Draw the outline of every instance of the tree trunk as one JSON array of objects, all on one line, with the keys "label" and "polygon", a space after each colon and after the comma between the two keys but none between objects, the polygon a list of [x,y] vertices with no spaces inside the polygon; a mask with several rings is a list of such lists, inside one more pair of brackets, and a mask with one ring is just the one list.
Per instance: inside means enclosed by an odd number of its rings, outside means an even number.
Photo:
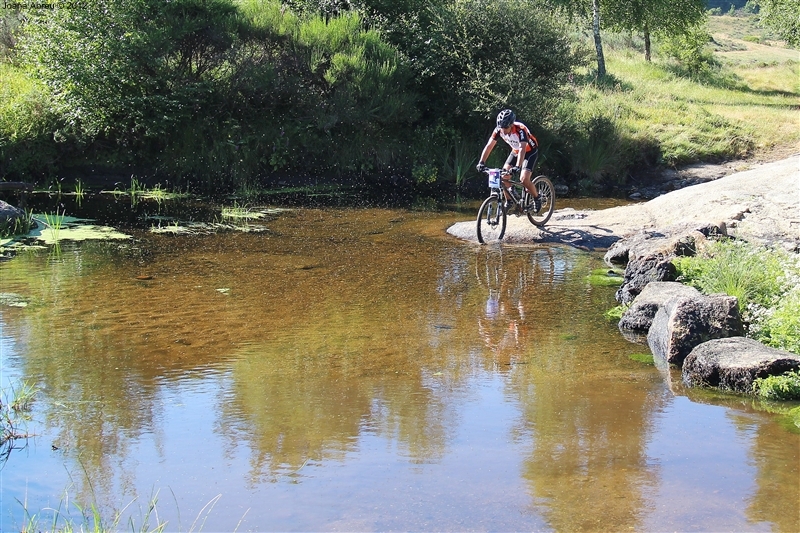
[{"label": "tree trunk", "polygon": [[598,66],[598,78],[604,78],[606,74],[606,70],[600,34],[600,11],[599,0],[593,0],[593,30]]},{"label": "tree trunk", "polygon": [[645,25],[644,32],[645,54],[645,60],[650,63],[651,60],[651,44],[649,28]]}]

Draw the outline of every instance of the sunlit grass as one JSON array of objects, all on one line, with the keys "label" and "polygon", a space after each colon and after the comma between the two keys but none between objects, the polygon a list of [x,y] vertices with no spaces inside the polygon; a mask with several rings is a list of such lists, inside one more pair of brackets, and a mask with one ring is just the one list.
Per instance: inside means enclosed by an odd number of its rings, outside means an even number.
[{"label": "sunlit grass", "polygon": [[647,64],[637,51],[611,49],[606,57],[608,71],[615,81],[611,87],[588,85],[578,89],[581,109],[602,114],[612,120],[621,135],[644,144],[650,141],[660,146],[663,163],[679,164],[703,160],[742,158],[759,151],[786,146],[796,146],[800,141],[797,109],[800,104],[800,82],[797,75],[797,62],[789,61],[765,67],[739,64],[733,68],[724,66],[709,73],[703,79],[692,79],[676,74],[666,59],[657,59]]},{"label": "sunlit grass", "polygon": [[694,286],[706,294],[722,293],[737,297],[742,316],[748,326],[747,335],[768,345],[795,353],[800,353],[800,257],[782,250],[755,246],[742,241],[724,240],[713,244],[693,257],[680,257],[673,260],[678,270],[679,280]]}]

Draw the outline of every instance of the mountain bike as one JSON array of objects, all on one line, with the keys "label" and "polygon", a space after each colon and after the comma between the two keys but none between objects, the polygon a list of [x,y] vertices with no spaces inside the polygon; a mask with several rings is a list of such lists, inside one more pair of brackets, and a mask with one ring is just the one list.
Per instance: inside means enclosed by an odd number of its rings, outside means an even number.
[{"label": "mountain bike", "polygon": [[[555,208],[555,194],[552,182],[546,176],[539,176],[533,179],[533,184],[538,193],[541,204],[539,210],[535,210],[534,199],[520,182],[511,179],[512,173],[504,169],[485,169],[484,173],[488,175],[488,185],[490,189],[490,196],[485,199],[479,210],[477,218],[477,235],[479,242],[483,244],[501,240],[505,232],[508,214],[519,216],[525,213],[531,223],[540,227],[545,225],[552,215]],[[508,194],[508,199],[503,192],[504,187]]]}]

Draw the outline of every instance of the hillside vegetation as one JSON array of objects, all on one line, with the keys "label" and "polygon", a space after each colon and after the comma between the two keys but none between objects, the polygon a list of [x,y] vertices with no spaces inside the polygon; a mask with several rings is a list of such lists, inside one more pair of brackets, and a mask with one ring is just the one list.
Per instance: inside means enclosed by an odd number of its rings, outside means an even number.
[{"label": "hillside vegetation", "polygon": [[[135,3],[140,12],[120,10],[118,0],[103,0],[104,9],[26,15],[3,8],[5,35],[0,37],[0,178],[47,183],[91,169],[210,192],[263,187],[290,177],[431,186],[478,183],[473,167],[500,108],[512,106],[538,137],[542,146],[541,169],[576,192],[609,193],[623,188],[629,179],[655,167],[758,156],[797,149],[800,136],[796,121],[800,98],[799,55],[758,24],[755,14],[712,16],[689,35],[653,38],[653,60],[647,63],[639,35],[603,33],[608,75],[599,80],[593,68],[590,35],[575,31],[574,21],[548,9],[545,4],[461,0],[437,2],[410,21],[405,13],[388,22],[372,13],[345,12],[323,16],[271,0],[196,0],[206,10],[195,18],[169,4]],[[518,53],[495,39],[494,27],[516,28],[510,31],[525,38],[525,48]],[[525,65],[525,83],[520,83],[519,64]],[[103,29],[88,37],[85,27]],[[493,164],[505,156],[496,149]]]}]

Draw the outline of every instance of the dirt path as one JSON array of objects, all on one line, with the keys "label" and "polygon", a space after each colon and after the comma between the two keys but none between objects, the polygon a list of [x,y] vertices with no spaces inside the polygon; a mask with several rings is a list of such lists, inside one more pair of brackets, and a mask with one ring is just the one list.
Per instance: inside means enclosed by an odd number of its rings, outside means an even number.
[{"label": "dirt path", "polygon": [[[539,229],[530,224],[526,217],[509,216],[504,242],[522,244],[541,242],[561,243],[589,249],[606,249],[614,242],[645,229],[658,229],[685,222],[726,223],[728,234],[757,243],[775,243],[795,251],[800,250],[800,153],[788,158],[755,166],[748,170],[732,174],[665,194],[647,202],[601,210],[578,211],[570,209],[557,210],[545,228]],[[474,219],[454,224],[447,230],[449,234],[467,241],[477,242]]]}]

